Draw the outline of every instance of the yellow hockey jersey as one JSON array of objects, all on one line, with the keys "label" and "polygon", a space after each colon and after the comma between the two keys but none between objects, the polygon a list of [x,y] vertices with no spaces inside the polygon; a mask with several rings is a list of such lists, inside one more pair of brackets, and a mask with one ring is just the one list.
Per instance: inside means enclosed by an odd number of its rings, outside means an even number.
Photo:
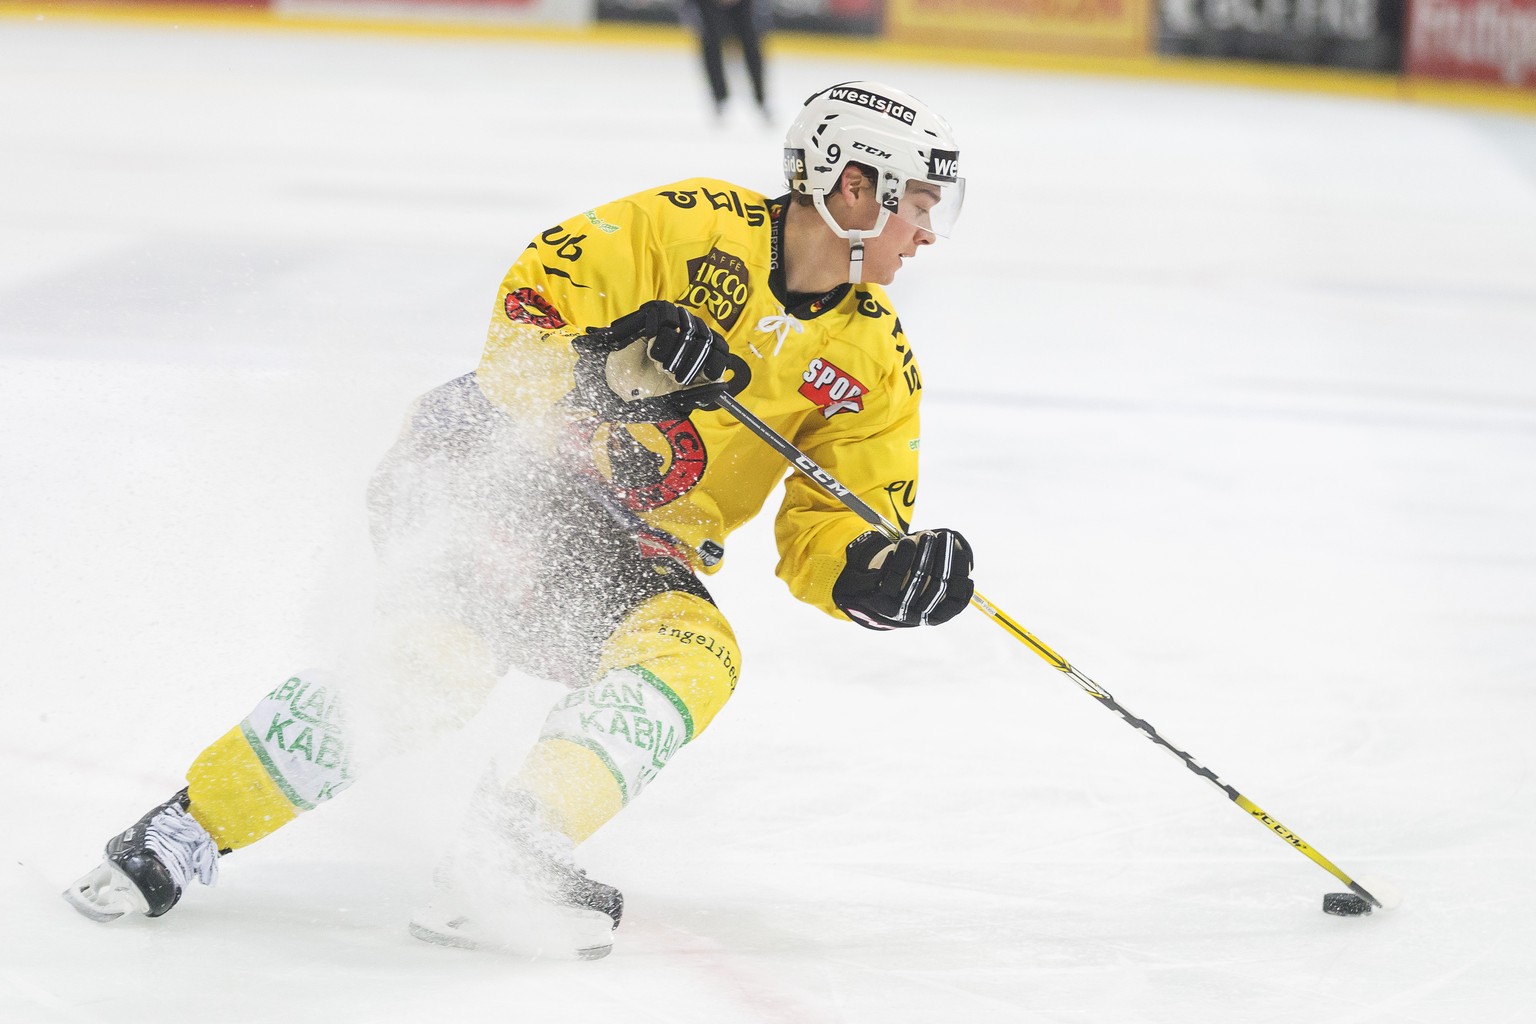
[{"label": "yellow hockey jersey", "polygon": [[[789,469],[783,458],[723,410],[695,410],[685,419],[636,424],[605,423],[569,406],[576,356],[572,341],[590,327],[603,327],[657,297],[689,307],[717,329],[730,345],[730,386],[741,402],[891,521],[906,528],[915,502],[919,439],[919,372],[891,302],[878,285],[843,285],[819,297],[790,296],[782,283],[782,226],[788,198],[772,199],[720,180],[696,178],[650,190],[588,210],[545,231],[530,243],[502,281],[477,378],[484,393],[518,423],[568,439],[574,430],[618,498],[642,520],[681,541],[696,569],[714,571],[729,533],[757,513]],[[849,542],[870,527],[800,473],[790,474],[777,518],[778,574],[796,596],[840,618],[830,594]]]}]

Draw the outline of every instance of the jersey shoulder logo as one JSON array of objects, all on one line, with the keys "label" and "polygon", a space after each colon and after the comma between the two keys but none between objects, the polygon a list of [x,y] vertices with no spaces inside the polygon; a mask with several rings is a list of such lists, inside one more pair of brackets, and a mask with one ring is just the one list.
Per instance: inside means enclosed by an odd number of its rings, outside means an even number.
[{"label": "jersey shoulder logo", "polygon": [[867,290],[861,289],[854,292],[858,313],[863,316],[876,319],[890,315],[892,311],[879,302],[873,294]]},{"label": "jersey shoulder logo", "polygon": [[541,328],[550,330],[565,326],[567,322],[550,302],[534,289],[525,287],[513,290],[505,296],[504,307],[507,316],[512,322],[528,323]]},{"label": "jersey shoulder logo", "polygon": [[804,381],[798,392],[820,409],[826,419],[842,412],[856,413],[863,411],[863,398],[868,389],[854,377],[827,360],[820,358],[814,358],[802,376]]},{"label": "jersey shoulder logo", "polygon": [[711,210],[728,212],[743,220],[751,227],[758,227],[764,224],[767,217],[767,206],[763,203],[752,202],[749,197],[745,200],[737,190],[729,188],[716,192],[702,186],[698,189],[680,190],[662,190],[656,194],[666,199],[674,206],[680,209],[703,209],[699,202],[701,194]]},{"label": "jersey shoulder logo", "polygon": [[606,234],[611,234],[621,231],[620,225],[614,224],[603,220],[597,213],[595,209],[586,211],[583,215],[587,220],[600,230]]}]

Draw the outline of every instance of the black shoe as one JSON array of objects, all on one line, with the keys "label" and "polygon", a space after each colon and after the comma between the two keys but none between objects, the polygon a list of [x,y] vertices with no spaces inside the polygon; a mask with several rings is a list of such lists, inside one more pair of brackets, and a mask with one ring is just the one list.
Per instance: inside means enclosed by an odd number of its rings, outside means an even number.
[{"label": "black shoe", "polygon": [[62,895],[76,910],[95,921],[111,921],[133,910],[153,918],[166,913],[178,902],[193,876],[207,886],[216,882],[218,850],[208,832],[188,813],[188,791],[184,789],[167,802],[150,810],[136,823],[106,844],[104,862],[71,885]]}]

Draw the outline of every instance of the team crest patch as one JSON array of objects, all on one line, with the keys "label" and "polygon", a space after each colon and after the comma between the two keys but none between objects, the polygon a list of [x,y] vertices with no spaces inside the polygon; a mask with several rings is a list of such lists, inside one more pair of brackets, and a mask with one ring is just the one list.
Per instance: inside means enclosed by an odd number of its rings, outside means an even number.
[{"label": "team crest patch", "polygon": [[687,261],[689,285],[680,303],[708,311],[724,331],[730,331],[740,318],[750,290],[750,278],[747,266],[741,258],[714,248],[708,254]]},{"label": "team crest patch", "polygon": [[504,306],[507,317],[513,322],[526,323],[545,329],[554,329],[565,326],[567,322],[549,301],[532,288],[520,288],[506,294]]},{"label": "team crest patch", "polygon": [[[708,464],[708,453],[696,426],[688,419],[659,420],[652,424],[612,425],[607,437],[596,442],[604,446],[612,474],[612,483],[627,509],[640,512],[657,509],[685,495],[698,484]],[[595,435],[588,433],[585,440],[591,444]]]},{"label": "team crest patch", "polygon": [[868,392],[864,385],[829,361],[820,358],[812,359],[803,376],[803,383],[798,391],[820,409],[824,417],[829,418],[841,412],[859,412],[863,410],[863,396]]}]

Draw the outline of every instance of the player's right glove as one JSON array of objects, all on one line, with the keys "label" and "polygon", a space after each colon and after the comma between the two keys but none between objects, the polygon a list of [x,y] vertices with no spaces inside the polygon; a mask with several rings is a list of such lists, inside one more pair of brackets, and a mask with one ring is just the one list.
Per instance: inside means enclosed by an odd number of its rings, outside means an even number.
[{"label": "player's right glove", "polygon": [[649,420],[682,414],[718,393],[717,383],[725,373],[730,352],[724,338],[688,309],[665,300],[652,300],[606,327],[591,329],[574,344],[582,355],[577,367],[578,397],[607,415],[624,420]]},{"label": "player's right glove", "polygon": [[893,543],[876,531],[862,534],[847,546],[845,566],[832,588],[833,603],[853,620],[869,629],[884,630],[946,623],[968,605],[974,589],[970,576],[973,565],[970,547],[957,531],[943,529],[910,534]]}]

